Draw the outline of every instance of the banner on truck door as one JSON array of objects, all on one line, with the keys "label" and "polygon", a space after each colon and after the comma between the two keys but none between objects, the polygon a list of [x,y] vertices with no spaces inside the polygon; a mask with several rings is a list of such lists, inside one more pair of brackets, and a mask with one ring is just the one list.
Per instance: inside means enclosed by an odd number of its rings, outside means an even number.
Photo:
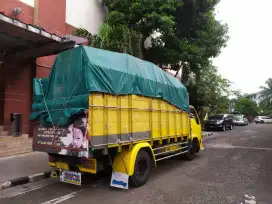
[{"label": "banner on truck door", "polygon": [[71,156],[84,157],[88,158],[88,142],[87,124],[88,120],[86,116],[77,120],[73,123],[67,127],[47,127],[43,125],[39,125],[35,126],[34,135],[34,140],[33,147],[34,151],[41,151],[45,152]]}]

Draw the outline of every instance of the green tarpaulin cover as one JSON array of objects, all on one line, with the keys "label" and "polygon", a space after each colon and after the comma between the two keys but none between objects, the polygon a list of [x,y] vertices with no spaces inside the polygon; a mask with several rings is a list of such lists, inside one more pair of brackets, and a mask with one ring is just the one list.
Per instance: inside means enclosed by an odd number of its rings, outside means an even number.
[{"label": "green tarpaulin cover", "polygon": [[179,80],[165,72],[157,66],[152,63],[136,58],[127,54],[118,53],[82,46],[69,50],[63,52],[57,56],[49,77],[44,79],[35,78],[33,83],[34,93],[34,99],[30,119],[35,120],[40,119],[43,124],[51,124],[66,125],[73,121],[73,116],[80,114],[88,108],[88,98],[91,92],[102,92],[112,94],[121,95],[134,94],[157,98],[161,98],[167,101],[185,111],[189,111],[188,97],[187,90]]}]

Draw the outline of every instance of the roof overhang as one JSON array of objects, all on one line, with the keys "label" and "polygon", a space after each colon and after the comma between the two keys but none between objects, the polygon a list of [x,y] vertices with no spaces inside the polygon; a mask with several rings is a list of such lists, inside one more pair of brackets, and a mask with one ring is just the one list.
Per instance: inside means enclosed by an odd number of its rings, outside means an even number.
[{"label": "roof overhang", "polygon": [[73,48],[75,46],[76,42],[72,40],[61,37],[51,33],[47,32],[43,29],[29,24],[26,24],[16,19],[11,18],[7,16],[0,12],[0,61],[3,61],[3,55],[5,60],[19,61],[23,60],[56,54],[65,50]]}]

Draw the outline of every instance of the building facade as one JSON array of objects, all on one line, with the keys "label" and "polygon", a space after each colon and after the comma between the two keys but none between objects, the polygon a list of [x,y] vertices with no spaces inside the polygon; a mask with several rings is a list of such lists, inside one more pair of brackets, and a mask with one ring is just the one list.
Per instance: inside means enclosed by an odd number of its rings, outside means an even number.
[{"label": "building facade", "polygon": [[[64,37],[68,34],[72,34],[76,27],[83,27],[92,33],[98,33],[99,27],[103,22],[106,11],[102,5],[100,0],[82,0],[78,1],[74,0],[0,0],[0,14],[4,14],[6,16],[24,23],[24,25],[34,25],[46,33],[60,37]],[[25,59],[15,63],[12,59],[0,63],[0,124],[1,128],[10,133],[11,129],[10,113],[22,113],[23,120],[22,118],[23,133],[31,135],[32,129],[31,123],[29,121],[29,116],[31,111],[32,91],[32,79],[36,77],[41,78],[47,77],[49,74],[55,59],[55,55],[48,56],[49,53],[58,53],[52,50],[47,52],[41,57]],[[5,30],[4,31],[0,25],[0,37],[3,43],[3,39],[10,39]],[[5,53],[5,47],[0,43],[0,62]],[[20,41],[20,43],[24,42],[25,46],[29,46],[26,38],[24,41]],[[33,45],[39,45],[39,41],[36,41]],[[14,43],[16,39],[14,37],[12,43]],[[23,47],[16,46],[18,49]]]}]

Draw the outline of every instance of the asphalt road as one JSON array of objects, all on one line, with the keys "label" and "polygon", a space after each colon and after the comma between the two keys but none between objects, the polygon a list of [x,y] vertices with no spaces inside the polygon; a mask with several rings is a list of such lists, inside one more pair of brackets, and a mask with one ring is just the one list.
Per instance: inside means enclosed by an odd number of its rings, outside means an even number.
[{"label": "asphalt road", "polygon": [[261,125],[251,124],[246,127],[235,127],[233,131],[218,132],[213,136],[209,137],[204,140],[205,150],[201,152],[195,160],[190,162],[186,162],[176,158],[159,163],[157,168],[150,179],[147,184],[139,188],[131,188],[128,190],[122,190],[109,187],[110,179],[110,175],[106,175],[103,179],[96,177],[91,179],[87,179],[86,184],[80,187],[62,183],[53,179],[49,179],[0,191],[0,204],[54,204],[58,203],[69,204],[89,204],[104,203],[117,204],[121,203],[128,204],[143,204],[147,203],[162,204],[173,204],[177,203],[188,204],[226,204],[230,203],[237,204],[272,204],[272,125]]}]

